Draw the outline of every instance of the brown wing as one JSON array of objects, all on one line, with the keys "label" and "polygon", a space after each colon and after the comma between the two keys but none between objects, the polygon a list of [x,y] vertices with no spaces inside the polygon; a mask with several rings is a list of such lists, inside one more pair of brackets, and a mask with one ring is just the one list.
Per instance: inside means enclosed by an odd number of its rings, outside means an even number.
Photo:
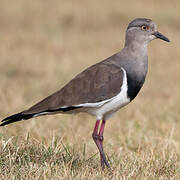
[{"label": "brown wing", "polygon": [[33,106],[27,110],[22,113],[25,114],[31,114],[49,111],[54,111],[59,109],[62,107],[70,107],[81,104],[90,103],[94,103],[109,99],[116,95],[120,92],[123,80],[123,72],[121,68],[113,64],[99,63],[90,67],[81,73],[79,74],[60,90],[49,96],[43,100]]}]

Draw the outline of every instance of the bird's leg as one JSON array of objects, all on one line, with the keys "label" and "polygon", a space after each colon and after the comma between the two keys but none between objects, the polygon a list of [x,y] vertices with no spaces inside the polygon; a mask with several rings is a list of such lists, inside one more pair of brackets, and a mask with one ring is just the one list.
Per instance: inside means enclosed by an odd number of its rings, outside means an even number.
[{"label": "bird's leg", "polygon": [[[99,147],[98,147],[100,143],[101,149],[102,147],[103,137],[100,137],[98,133],[98,131],[100,120],[97,120],[96,122],[92,136],[94,141],[96,144],[99,150]],[[104,168],[104,161],[100,152],[101,166],[103,170]],[[101,124],[100,131],[103,131],[101,129],[102,129],[101,126],[102,128],[102,124]],[[98,141],[100,142],[97,142]]]},{"label": "bird's leg", "polygon": [[93,139],[97,146],[100,153],[101,161],[101,166],[103,170],[104,168],[104,163],[109,169],[110,167],[110,166],[106,158],[103,148],[103,135],[105,124],[105,120],[103,120],[100,128],[99,132],[98,134],[98,129],[100,121],[101,120],[97,120],[95,125],[94,130],[92,135]]},{"label": "bird's leg", "polygon": [[[102,121],[99,132],[99,138],[100,144],[102,148],[103,151],[103,142],[104,138],[103,135],[105,124],[105,120],[102,120]],[[104,169],[104,163],[105,163],[101,154],[100,153],[101,165],[102,169]]]}]

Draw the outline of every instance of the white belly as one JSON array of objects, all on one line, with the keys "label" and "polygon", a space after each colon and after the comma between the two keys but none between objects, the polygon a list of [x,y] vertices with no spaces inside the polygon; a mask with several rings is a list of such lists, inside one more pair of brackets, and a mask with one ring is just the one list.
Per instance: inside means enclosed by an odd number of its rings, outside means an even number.
[{"label": "white belly", "polygon": [[95,114],[93,115],[95,115],[97,119],[102,119],[102,118],[106,120],[107,119],[108,119],[117,111],[121,108],[126,105],[130,102],[130,99],[126,97],[128,96],[122,96],[121,92],[120,94],[119,94],[111,101],[107,103],[106,103],[101,107],[94,111]]}]

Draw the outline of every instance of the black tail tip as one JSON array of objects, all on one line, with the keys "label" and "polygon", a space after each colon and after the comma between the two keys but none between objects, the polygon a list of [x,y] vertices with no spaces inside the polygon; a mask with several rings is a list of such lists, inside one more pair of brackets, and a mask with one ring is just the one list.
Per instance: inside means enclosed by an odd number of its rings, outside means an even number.
[{"label": "black tail tip", "polygon": [[2,123],[1,122],[0,126],[4,126],[18,121],[29,119],[33,117],[33,115],[31,114],[24,114],[21,112],[16,114],[15,114],[8,117],[7,117],[1,121]]}]

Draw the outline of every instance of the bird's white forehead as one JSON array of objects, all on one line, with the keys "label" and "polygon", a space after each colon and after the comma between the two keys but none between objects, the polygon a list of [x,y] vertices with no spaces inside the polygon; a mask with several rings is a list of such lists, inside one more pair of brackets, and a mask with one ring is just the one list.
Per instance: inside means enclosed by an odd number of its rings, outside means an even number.
[{"label": "bird's white forehead", "polygon": [[157,25],[153,22],[152,21],[150,25],[154,31],[157,31]]},{"label": "bird's white forehead", "polygon": [[157,31],[157,26],[158,25],[154,24],[154,30]]}]

